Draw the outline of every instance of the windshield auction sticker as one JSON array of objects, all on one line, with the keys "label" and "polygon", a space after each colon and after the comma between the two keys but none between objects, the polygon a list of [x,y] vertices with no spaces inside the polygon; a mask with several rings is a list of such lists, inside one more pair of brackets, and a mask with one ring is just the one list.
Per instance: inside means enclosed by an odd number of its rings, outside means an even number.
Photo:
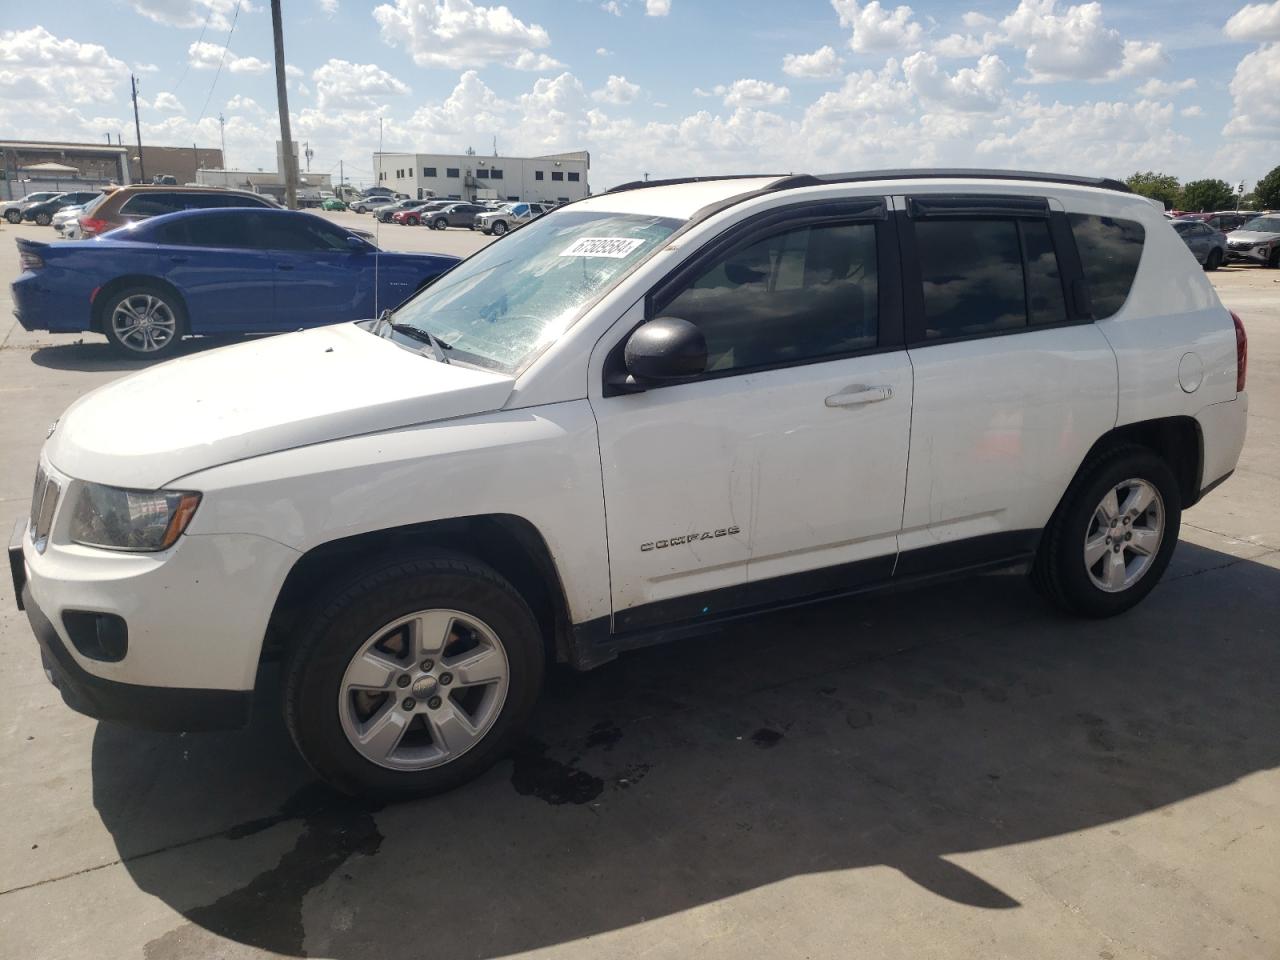
[{"label": "windshield auction sticker", "polygon": [[645,240],[636,238],[582,237],[558,255],[564,257],[596,257],[622,259],[644,244]]}]

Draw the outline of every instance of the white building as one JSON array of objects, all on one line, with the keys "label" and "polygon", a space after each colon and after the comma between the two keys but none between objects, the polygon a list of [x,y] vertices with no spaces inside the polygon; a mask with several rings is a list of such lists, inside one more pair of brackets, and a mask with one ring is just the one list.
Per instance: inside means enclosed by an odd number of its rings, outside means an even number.
[{"label": "white building", "polygon": [[[268,194],[282,201],[285,195],[285,154],[281,140],[276,142],[277,166],[275,171],[267,170],[200,169],[196,174],[196,184],[203,186],[213,186],[252,191]],[[298,145],[295,140],[292,145],[292,160],[298,177],[297,188],[300,197],[312,192],[332,190],[332,179],[329,173],[312,172],[301,170],[298,161]]]},{"label": "white building", "polygon": [[493,156],[381,152],[372,155],[376,185],[416,198],[431,196],[466,200],[487,199],[564,202],[581,199],[591,194],[588,183],[589,152],[581,151],[528,158]]}]

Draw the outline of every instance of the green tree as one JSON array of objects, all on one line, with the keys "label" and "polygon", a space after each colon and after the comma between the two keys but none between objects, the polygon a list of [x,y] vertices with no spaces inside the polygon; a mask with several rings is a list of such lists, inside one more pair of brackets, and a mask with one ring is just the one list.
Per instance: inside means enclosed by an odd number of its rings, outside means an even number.
[{"label": "green tree", "polygon": [[1151,171],[1133,173],[1126,181],[1129,188],[1140,195],[1161,201],[1167,210],[1172,208],[1178,200],[1180,192],[1179,180],[1174,176]]},{"label": "green tree", "polygon": [[1180,201],[1181,208],[1188,211],[1205,212],[1233,208],[1236,201],[1235,193],[1229,184],[1219,179],[1204,179],[1186,183],[1182,189]]},{"label": "green tree", "polygon": [[1278,165],[1257,182],[1254,192],[1258,209],[1271,209],[1280,208],[1280,166]]}]

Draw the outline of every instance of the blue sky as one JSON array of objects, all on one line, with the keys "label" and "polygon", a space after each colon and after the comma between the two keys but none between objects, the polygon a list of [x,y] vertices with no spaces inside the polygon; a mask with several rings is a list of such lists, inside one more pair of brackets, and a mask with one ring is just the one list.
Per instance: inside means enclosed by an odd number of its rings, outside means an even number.
[{"label": "blue sky", "polygon": [[[1119,176],[1154,167],[1187,179],[1209,176],[1252,182],[1280,161],[1280,2],[1248,4],[1023,1],[897,4],[846,0],[699,0],[512,0],[505,5],[469,0],[283,0],[293,134],[314,149],[313,168],[367,179],[382,117],[385,149],[491,152],[494,136],[503,154],[590,149],[595,190],[648,173],[655,177],[749,171],[824,171],[900,165],[970,165],[1037,168]],[[140,77],[144,141],[156,144],[218,146],[218,113],[225,115],[228,158],[234,167],[272,167],[278,133],[267,0],[218,0],[107,0],[15,6],[0,37],[0,130],[26,137],[102,139],[107,132],[133,138],[127,75]]]}]

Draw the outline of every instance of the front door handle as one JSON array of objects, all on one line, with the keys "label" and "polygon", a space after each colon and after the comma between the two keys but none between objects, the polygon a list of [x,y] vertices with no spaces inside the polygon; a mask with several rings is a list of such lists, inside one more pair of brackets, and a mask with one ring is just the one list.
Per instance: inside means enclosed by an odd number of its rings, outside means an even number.
[{"label": "front door handle", "polygon": [[183,263],[188,262],[189,258],[185,256],[170,256],[169,258],[170,262],[175,263]]},{"label": "front door handle", "polygon": [[854,406],[877,402],[889,399],[893,396],[893,388],[887,385],[875,386],[856,384],[825,398],[825,405],[832,408]]},{"label": "front door handle", "polygon": [[278,270],[286,271],[290,271],[294,269],[293,265],[283,264],[278,264],[277,267]]}]

